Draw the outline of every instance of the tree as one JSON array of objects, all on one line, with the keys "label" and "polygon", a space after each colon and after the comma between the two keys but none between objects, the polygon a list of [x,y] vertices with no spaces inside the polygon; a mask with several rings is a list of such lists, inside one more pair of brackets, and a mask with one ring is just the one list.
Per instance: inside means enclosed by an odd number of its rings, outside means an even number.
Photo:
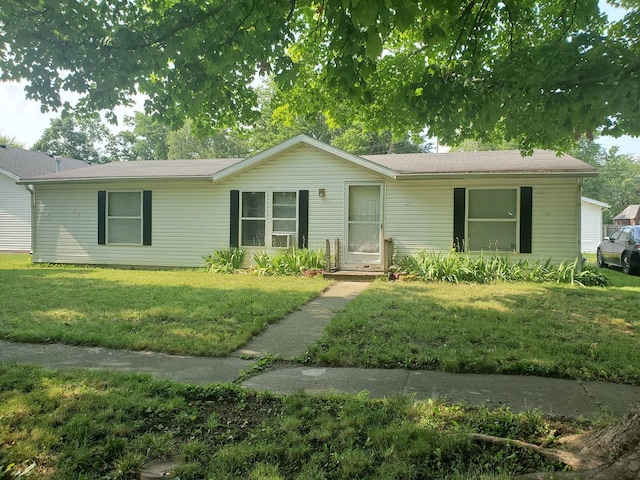
[{"label": "tree", "polygon": [[291,93],[290,111],[295,115],[322,112],[330,123],[366,125],[372,131],[391,130],[396,141],[407,131],[421,131],[426,127],[445,143],[454,145],[466,138],[483,138],[499,131],[525,151],[535,147],[566,149],[574,137],[596,133],[640,135],[640,6],[638,0],[619,0],[629,11],[625,19],[611,24],[600,14],[597,0],[446,0],[391,0],[387,1],[335,0],[238,1],[146,0],[125,3],[119,0],[45,0],[39,1],[5,0],[0,11],[0,68],[3,79],[28,80],[27,95],[50,108],[61,108],[60,90],[80,93],[79,107],[93,111],[124,103],[139,91],[147,95],[147,114],[177,127],[190,117],[196,126],[221,128],[239,122],[249,126],[257,116],[258,95],[251,85],[256,73],[273,75],[277,84]]},{"label": "tree", "polygon": [[480,434],[472,434],[471,438],[478,442],[515,446],[531,450],[553,461],[565,464],[571,471],[526,474],[516,477],[522,480],[637,480],[640,469],[640,402],[630,409],[622,419],[614,425],[601,429],[573,436],[563,440],[560,449],[548,448],[503,438]]},{"label": "tree", "polygon": [[43,133],[39,140],[32,146],[32,150],[50,153],[56,156],[78,159],[94,163],[103,163],[109,160],[105,152],[101,152],[101,147],[109,138],[109,132],[97,116],[77,119],[67,115],[60,118],[52,119],[50,125]]},{"label": "tree", "polygon": [[23,149],[26,148],[24,143],[19,141],[14,137],[8,135],[0,134],[0,144],[11,147]]},{"label": "tree", "polygon": [[488,151],[511,150],[517,150],[518,146],[516,142],[512,141],[508,141],[498,139],[494,140],[486,139],[487,140],[467,139],[461,142],[457,145],[450,147],[450,152],[467,152]]},{"label": "tree", "polygon": [[582,140],[577,147],[570,154],[590,164],[598,169],[598,176],[593,178],[586,178],[583,185],[582,192],[587,197],[608,203],[612,207],[604,212],[603,219],[605,224],[613,223],[612,218],[619,213],[630,204],[636,204],[640,198],[640,163],[631,156],[619,154],[615,147],[608,151],[594,141]]},{"label": "tree", "polygon": [[208,135],[204,136],[200,133],[194,132],[191,121],[187,121],[180,129],[170,132],[167,137],[168,155],[169,159],[194,159],[217,158],[233,158],[244,157],[249,154],[249,148],[245,141],[237,132],[228,130],[213,131]]},{"label": "tree", "polygon": [[167,137],[169,133],[169,128],[156,119],[140,112],[136,112],[133,117],[127,117],[125,121],[128,125],[133,126],[133,136],[132,155],[135,159],[148,160],[165,160],[169,158],[168,153]]}]

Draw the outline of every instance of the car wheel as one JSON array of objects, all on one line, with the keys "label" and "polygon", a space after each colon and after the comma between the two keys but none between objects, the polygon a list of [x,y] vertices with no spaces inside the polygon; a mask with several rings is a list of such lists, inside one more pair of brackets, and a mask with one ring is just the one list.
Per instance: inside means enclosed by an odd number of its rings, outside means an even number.
[{"label": "car wheel", "polygon": [[622,270],[625,274],[629,274],[632,273],[631,262],[631,258],[629,253],[628,252],[624,252],[621,259],[621,264]]},{"label": "car wheel", "polygon": [[606,268],[607,266],[602,257],[602,253],[600,249],[598,249],[597,252],[597,266],[600,268]]}]

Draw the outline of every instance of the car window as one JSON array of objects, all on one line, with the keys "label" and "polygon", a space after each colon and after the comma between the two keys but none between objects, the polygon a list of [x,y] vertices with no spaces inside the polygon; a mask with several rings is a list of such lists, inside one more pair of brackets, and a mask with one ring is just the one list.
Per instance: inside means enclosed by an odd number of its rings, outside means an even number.
[{"label": "car window", "polygon": [[618,240],[622,232],[622,230],[618,230],[614,232],[610,237],[611,240]]},{"label": "car window", "polygon": [[617,241],[624,243],[624,242],[628,242],[631,236],[630,230],[629,229],[626,229],[622,230],[620,235]]}]

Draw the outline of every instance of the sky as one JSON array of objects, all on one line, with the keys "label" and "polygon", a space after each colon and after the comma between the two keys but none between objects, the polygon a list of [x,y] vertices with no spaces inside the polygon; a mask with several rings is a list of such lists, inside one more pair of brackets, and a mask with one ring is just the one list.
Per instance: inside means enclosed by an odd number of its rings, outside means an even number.
[{"label": "sky", "polygon": [[[40,137],[44,131],[49,125],[52,118],[59,117],[59,113],[42,113],[39,102],[26,99],[22,85],[14,82],[0,82],[0,134],[14,138],[18,141],[25,144],[27,148],[31,147]],[[620,153],[640,156],[640,138],[626,136],[618,138],[601,137],[596,141],[608,150],[614,146],[619,147]],[[600,0],[601,9],[605,11],[612,20],[622,17],[621,11],[605,4],[603,0]],[[132,115],[133,109],[118,108],[114,111],[120,120],[120,126],[125,115]]]}]

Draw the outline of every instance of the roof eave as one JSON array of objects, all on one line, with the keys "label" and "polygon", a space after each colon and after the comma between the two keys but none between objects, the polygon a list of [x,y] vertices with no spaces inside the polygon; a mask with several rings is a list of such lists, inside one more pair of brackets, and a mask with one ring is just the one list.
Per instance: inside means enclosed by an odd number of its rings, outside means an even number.
[{"label": "roof eave", "polygon": [[480,178],[501,176],[504,177],[520,177],[524,176],[537,178],[548,177],[593,177],[597,176],[597,172],[569,172],[565,171],[559,172],[543,172],[521,171],[511,171],[507,172],[497,171],[491,171],[489,172],[445,172],[423,173],[398,173],[395,179],[402,180],[440,179],[471,178],[475,177]]},{"label": "roof eave", "polygon": [[51,184],[74,184],[97,183],[102,183],[118,181],[130,182],[135,181],[158,180],[168,181],[183,180],[196,180],[211,181],[211,175],[207,174],[205,175],[173,176],[139,176],[119,177],[115,176],[103,177],[79,178],[39,179],[35,178],[29,179],[24,179],[15,183],[22,184],[38,185]]}]

